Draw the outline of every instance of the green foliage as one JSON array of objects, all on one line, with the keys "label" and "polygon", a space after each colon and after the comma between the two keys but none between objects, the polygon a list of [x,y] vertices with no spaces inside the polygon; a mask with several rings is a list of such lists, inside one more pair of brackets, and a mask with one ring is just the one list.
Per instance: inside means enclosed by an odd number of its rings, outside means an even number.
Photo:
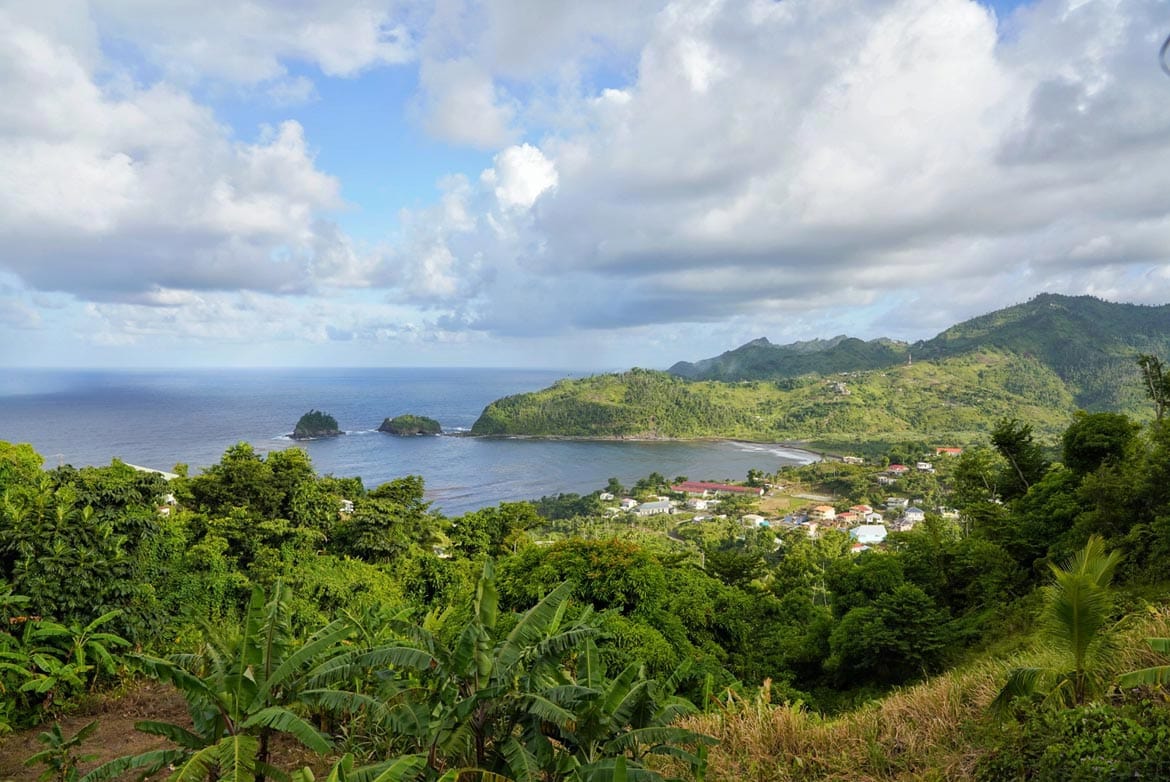
[{"label": "green foliage", "polygon": [[379,431],[397,435],[436,435],[442,432],[440,423],[432,418],[409,414],[405,414],[390,418],[386,418],[379,427]]},{"label": "green foliage", "polygon": [[45,769],[38,778],[42,782],[75,782],[78,778],[78,766],[94,759],[95,755],[81,755],[77,751],[82,742],[96,730],[99,723],[95,720],[85,725],[72,736],[67,738],[63,734],[59,723],[55,722],[50,730],[39,734],[37,739],[46,747],[24,761],[25,766],[44,765]]},{"label": "green foliage", "polygon": [[1064,465],[1078,475],[1084,475],[1096,470],[1106,463],[1117,463],[1124,457],[1126,450],[1139,430],[1138,426],[1125,415],[1113,413],[1087,413],[1078,410],[1071,424],[1062,436],[1063,456]]},{"label": "green foliage", "polygon": [[1115,647],[1111,627],[1114,620],[1111,581],[1121,556],[1119,550],[1106,554],[1104,540],[1095,536],[1063,567],[1051,566],[1053,583],[1044,588],[1044,604],[1040,618],[1040,625],[1046,642],[1058,657],[1059,663],[1053,667],[1018,668],[1012,671],[992,706],[1000,714],[1006,713],[1016,698],[1036,696],[1045,704],[1065,707],[1085,704],[1088,698],[1103,691],[1105,662]]},{"label": "green foliage", "polygon": [[[1164,687],[1170,683],[1170,663],[1127,672],[1120,676],[1118,682],[1121,687]],[[1170,637],[1146,638],[1146,642],[1154,651],[1164,655],[1170,655]]]},{"label": "green foliage", "polygon": [[[322,753],[331,749],[331,740],[300,713],[309,701],[308,684],[314,668],[340,651],[339,644],[353,632],[345,621],[333,621],[299,644],[292,638],[287,589],[277,582],[268,601],[259,589],[254,590],[242,625],[234,637],[226,637],[216,628],[205,624],[206,646],[195,654],[175,655],[167,659],[144,656],[138,658],[146,674],[177,687],[187,700],[194,729],[168,723],[140,722],[136,726],[139,731],[166,737],[180,747],[174,750],[155,751],[110,761],[89,772],[83,780],[91,782],[115,778],[136,767],[154,772],[169,764],[175,767],[171,780],[229,778],[238,780],[250,775],[260,782],[270,775],[270,740],[274,733],[286,734],[309,749]],[[322,698],[326,693],[314,692],[313,697]]]},{"label": "green foliage", "polygon": [[1160,359],[1155,355],[1141,354],[1137,361],[1141,374],[1142,382],[1147,395],[1154,405],[1155,411],[1155,419],[1160,422],[1163,418],[1165,411],[1170,404],[1170,368],[1164,368]]},{"label": "green foliage", "polygon": [[1170,710],[1163,704],[1142,701],[1119,706],[1094,704],[1067,709],[1055,709],[1032,706],[1023,708],[1019,726],[1012,726],[995,749],[980,762],[975,776],[981,782],[996,782],[1025,779],[1041,782],[1118,782],[1135,779],[1163,779],[1170,776]]},{"label": "green foliage", "polygon": [[294,428],[292,435],[293,439],[307,439],[317,437],[339,435],[340,431],[336,419],[328,413],[311,409],[309,412],[301,416]]},{"label": "green foliage", "polygon": [[1006,418],[999,421],[991,433],[991,443],[1007,463],[1007,467],[999,481],[1002,496],[1007,499],[1023,496],[1031,485],[1039,481],[1048,467],[1041,447],[1034,440],[1032,426],[1014,418]]},{"label": "green foliage", "polygon": [[[808,440],[845,445],[868,439],[891,441],[943,439],[954,442],[969,442],[986,433],[997,419],[1019,415],[1045,433],[1056,433],[1075,407],[1057,377],[1026,357],[992,352],[952,358],[937,364],[900,365],[847,377],[848,395],[838,392],[839,379],[814,380],[785,389],[761,382],[685,381],[666,374],[644,370],[561,381],[546,390],[499,399],[487,407],[471,431],[483,435],[523,434],[613,438],[677,438],[722,437],[767,441]],[[1023,374],[1040,379],[1025,389],[1011,383]]]}]

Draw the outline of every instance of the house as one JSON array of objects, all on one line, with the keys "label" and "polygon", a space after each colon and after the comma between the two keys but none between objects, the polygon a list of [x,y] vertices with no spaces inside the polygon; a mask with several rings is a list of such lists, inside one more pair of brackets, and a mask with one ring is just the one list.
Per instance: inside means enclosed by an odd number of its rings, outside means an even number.
[{"label": "house", "polygon": [[692,497],[687,499],[686,503],[686,507],[692,510],[699,511],[707,510],[710,504],[709,500],[699,497]]},{"label": "house", "polygon": [[847,464],[856,465],[863,465],[865,461],[864,458],[856,456],[844,456],[842,459],[843,463]]},{"label": "house", "polygon": [[872,511],[863,515],[862,518],[863,523],[868,524],[879,524],[883,523],[884,519],[883,515],[880,512]]},{"label": "house", "polygon": [[671,491],[693,495],[708,497],[715,496],[719,494],[753,494],[761,497],[765,491],[763,487],[753,487],[702,481],[685,481],[670,487]]},{"label": "house", "polygon": [[934,471],[933,464],[929,462],[921,461],[916,463],[916,467],[917,471],[933,473]]},{"label": "house", "polygon": [[888,533],[886,527],[880,523],[873,525],[861,525],[855,528],[850,531],[850,536],[855,542],[864,546],[878,545],[884,542]]},{"label": "house", "polygon": [[926,512],[914,506],[907,506],[903,512],[902,517],[908,521],[915,523],[924,521]]},{"label": "house", "polygon": [[960,447],[937,447],[935,450],[936,455],[942,455],[954,457],[962,454],[964,449]]},{"label": "house", "polygon": [[352,500],[342,498],[340,502],[339,512],[349,514],[353,513],[354,509],[354,504]]},{"label": "house", "polygon": [[841,524],[851,525],[857,523],[861,517],[854,511],[850,510],[837,514],[835,518],[836,521]]},{"label": "house", "polygon": [[647,502],[637,506],[634,510],[635,515],[642,516],[647,516],[672,513],[673,509],[671,502],[668,500],[659,500],[652,502]]},{"label": "house", "polygon": [[888,475],[878,475],[876,479],[880,485],[888,486],[892,485],[896,483],[896,479]]},{"label": "house", "polygon": [[887,467],[886,472],[893,475],[901,475],[906,473],[910,470],[907,466],[900,464],[891,464]]},{"label": "house", "polygon": [[599,501],[611,501],[615,499],[615,495],[609,492],[601,492],[599,495]]},{"label": "house", "polygon": [[744,525],[755,527],[765,527],[770,526],[765,518],[757,514],[746,514],[740,518]]},{"label": "house", "polygon": [[888,511],[905,510],[910,504],[909,499],[898,497],[888,497],[886,501],[886,508]]},{"label": "house", "polygon": [[812,508],[809,516],[811,518],[823,521],[828,521],[836,518],[836,512],[833,506],[829,505],[819,505]]},{"label": "house", "polygon": [[623,498],[620,502],[620,506],[621,510],[628,511],[632,510],[638,506],[638,502],[631,498]]}]

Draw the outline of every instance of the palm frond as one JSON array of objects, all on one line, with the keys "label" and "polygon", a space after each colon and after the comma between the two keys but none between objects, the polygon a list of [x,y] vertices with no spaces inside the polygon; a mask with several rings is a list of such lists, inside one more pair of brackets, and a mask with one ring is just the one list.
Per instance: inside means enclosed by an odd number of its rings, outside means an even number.
[{"label": "palm frond", "polygon": [[150,776],[165,767],[186,757],[188,752],[184,750],[154,750],[144,753],[118,758],[98,766],[80,778],[79,782],[102,782],[113,779],[121,779],[129,771],[136,769],[142,769],[142,776]]},{"label": "palm frond", "polygon": [[329,751],[332,747],[328,738],[305,720],[288,709],[280,706],[269,706],[258,711],[249,717],[241,726],[244,729],[259,727],[264,727],[293,736],[306,747],[323,754]]},{"label": "palm frond", "polygon": [[219,737],[207,738],[187,730],[180,726],[169,723],[157,721],[139,721],[134,724],[137,731],[151,735],[163,736],[178,745],[190,749],[199,749],[206,746]]}]

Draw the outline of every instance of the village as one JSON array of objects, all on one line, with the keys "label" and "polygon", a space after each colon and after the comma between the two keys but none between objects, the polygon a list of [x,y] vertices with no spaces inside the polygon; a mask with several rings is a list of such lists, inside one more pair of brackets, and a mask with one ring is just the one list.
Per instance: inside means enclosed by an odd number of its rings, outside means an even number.
[{"label": "village", "polygon": [[[682,480],[669,483],[669,492],[638,498],[603,491],[599,496],[609,517],[636,520],[670,515],[677,528],[707,522],[736,520],[746,528],[804,531],[812,539],[828,530],[847,531],[854,553],[885,545],[889,533],[910,531],[930,514],[958,523],[959,512],[942,504],[950,461],[964,453],[960,447],[940,446],[935,448],[932,462],[925,457],[908,465],[898,462],[870,466],[862,456],[840,456],[799,468],[782,469],[770,481],[750,480],[746,483]],[[848,474],[850,481],[839,481],[841,473]],[[839,485],[844,491],[826,491]]]}]

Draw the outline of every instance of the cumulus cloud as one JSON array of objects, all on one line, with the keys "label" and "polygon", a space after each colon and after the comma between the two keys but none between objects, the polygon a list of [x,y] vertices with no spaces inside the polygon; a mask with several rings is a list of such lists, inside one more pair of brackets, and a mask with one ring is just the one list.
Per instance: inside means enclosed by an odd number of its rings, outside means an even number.
[{"label": "cumulus cloud", "polygon": [[320,280],[346,277],[340,257],[353,252],[323,216],[342,206],[337,179],[319,170],[300,124],[292,120],[262,130],[255,142],[242,142],[187,94],[163,83],[143,87],[98,83],[88,65],[69,47],[9,14],[0,14],[4,45],[0,47],[0,89],[8,98],[0,109],[0,233],[5,239],[0,264],[39,289],[68,291],[84,298],[115,299],[161,287],[185,289],[311,290]]},{"label": "cumulus cloud", "polygon": [[[419,4],[348,0],[338,3],[169,4],[165,13],[145,13],[145,0],[76,0],[68,9],[0,10],[0,182],[0,264],[35,289],[68,291],[87,301],[109,340],[170,328],[211,340],[254,325],[265,338],[348,342],[614,332],[668,347],[685,338],[729,340],[760,335],[805,337],[845,331],[911,337],[1044,290],[1163,302],[1170,274],[1170,84],[1155,62],[1164,9],[1158,0],[1082,3],[1075,0],[1033,0],[1004,21],[974,0],[657,0],[653,2],[533,3],[522,0],[450,0]],[[255,88],[292,104],[314,98],[316,85],[289,67],[304,62],[331,78],[407,61],[418,71],[417,92],[409,108],[433,139],[490,153],[488,170],[441,177],[436,200],[399,209],[394,231],[372,246],[353,240],[331,218],[343,205],[340,181],[321,169],[302,125],[291,119],[259,132],[231,128],[194,97],[192,86],[212,80]],[[164,75],[156,80],[134,78],[102,54],[109,40],[125,43]],[[283,297],[303,305],[298,316],[266,327]]]},{"label": "cumulus cloud", "polygon": [[[905,300],[967,302],[951,319],[1019,300],[1021,291],[1108,292],[1157,302],[1166,292],[1133,284],[1135,279],[1161,279],[1170,261],[1170,209],[1163,184],[1170,171],[1170,86],[1155,65],[1157,2],[1097,3],[1039,0],[1016,16],[1011,37],[1002,37],[991,10],[966,0],[734,4],[678,0],[655,15],[632,82],[579,103],[585,130],[551,135],[536,149],[556,173],[556,186],[515,220],[488,213],[509,247],[491,257],[498,281],[469,323],[505,329],[516,302],[509,292],[523,274],[574,281],[539,292],[554,303],[526,310],[533,331],[550,327],[540,313],[562,326],[600,328],[729,319],[749,310],[763,323],[821,306],[824,320],[839,316],[842,303],[893,295]],[[483,184],[497,189],[509,161],[501,154]],[[904,333],[917,324],[884,322],[871,327]],[[974,285],[984,292],[975,300],[960,294]]]}]

